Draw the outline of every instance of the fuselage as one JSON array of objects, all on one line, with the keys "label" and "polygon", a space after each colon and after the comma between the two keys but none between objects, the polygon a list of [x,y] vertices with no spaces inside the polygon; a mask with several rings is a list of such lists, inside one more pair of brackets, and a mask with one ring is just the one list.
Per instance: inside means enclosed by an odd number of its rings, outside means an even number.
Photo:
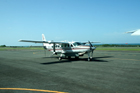
[{"label": "fuselage", "polygon": [[[45,45],[45,48],[49,51],[54,52],[60,54],[58,53],[62,54],[60,53],[67,54],[71,54],[69,53],[73,54],[71,53],[82,55],[86,53],[91,51],[91,47],[89,45],[85,45],[79,42],[70,42],[67,44],[55,44],[55,47],[54,46],[53,44],[49,44]],[[96,47],[92,47],[93,51],[95,48]],[[55,48],[55,50],[53,49]]]}]

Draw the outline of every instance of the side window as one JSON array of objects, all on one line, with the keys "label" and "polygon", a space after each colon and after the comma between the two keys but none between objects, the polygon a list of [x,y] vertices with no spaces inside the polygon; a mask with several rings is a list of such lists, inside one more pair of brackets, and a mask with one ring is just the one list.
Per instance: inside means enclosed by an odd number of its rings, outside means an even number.
[{"label": "side window", "polygon": [[68,44],[64,44],[64,47],[67,48],[68,46]]},{"label": "side window", "polygon": [[[71,46],[72,47],[74,46],[71,44],[61,44],[62,49],[63,48],[67,48]],[[59,47],[58,45],[57,47]]]},{"label": "side window", "polygon": [[69,47],[69,44],[65,44],[65,47]]},{"label": "side window", "polygon": [[63,47],[63,44],[60,46]]},{"label": "side window", "polygon": [[71,46],[72,47],[73,47],[72,43]]}]

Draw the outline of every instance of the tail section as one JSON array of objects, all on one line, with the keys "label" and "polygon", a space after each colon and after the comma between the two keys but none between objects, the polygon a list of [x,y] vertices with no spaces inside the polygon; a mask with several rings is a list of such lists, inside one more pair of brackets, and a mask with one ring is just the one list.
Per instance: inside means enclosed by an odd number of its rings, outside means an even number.
[{"label": "tail section", "polygon": [[[49,48],[47,46],[49,45],[47,43],[43,43],[44,50],[45,49]],[[44,34],[42,34],[42,40],[45,41],[46,41]]]},{"label": "tail section", "polygon": [[[44,43],[43,44],[44,49],[48,49],[51,45],[52,47],[52,44]],[[42,40],[45,41],[46,41],[45,35],[43,33],[42,35]]]},{"label": "tail section", "polygon": [[46,41],[44,34],[42,34],[42,40],[45,41]]}]

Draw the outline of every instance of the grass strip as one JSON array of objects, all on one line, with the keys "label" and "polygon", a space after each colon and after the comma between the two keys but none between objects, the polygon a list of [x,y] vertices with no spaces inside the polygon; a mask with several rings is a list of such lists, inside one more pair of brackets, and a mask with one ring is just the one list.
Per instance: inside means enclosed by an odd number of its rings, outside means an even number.
[{"label": "grass strip", "polygon": [[105,51],[140,51],[140,47],[97,47],[96,50]]}]

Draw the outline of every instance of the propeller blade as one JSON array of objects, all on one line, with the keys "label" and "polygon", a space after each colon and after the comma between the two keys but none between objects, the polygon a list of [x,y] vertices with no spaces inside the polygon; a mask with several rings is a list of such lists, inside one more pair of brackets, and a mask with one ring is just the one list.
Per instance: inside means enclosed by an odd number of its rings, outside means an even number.
[{"label": "propeller blade", "polygon": [[93,49],[92,52],[91,56],[93,59]]},{"label": "propeller blade", "polygon": [[93,46],[90,41],[88,41],[90,45],[90,47],[94,47]]}]

